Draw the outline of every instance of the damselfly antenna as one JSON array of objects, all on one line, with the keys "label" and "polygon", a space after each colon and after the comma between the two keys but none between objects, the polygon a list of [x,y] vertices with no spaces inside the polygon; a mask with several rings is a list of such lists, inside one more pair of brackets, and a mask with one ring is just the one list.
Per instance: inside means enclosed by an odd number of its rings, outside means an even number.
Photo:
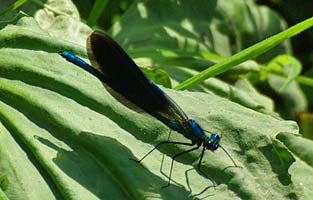
[{"label": "damselfly antenna", "polygon": [[235,167],[241,167],[239,166],[238,166],[234,160],[226,150],[223,146],[219,145],[220,148],[226,153],[233,163]]}]

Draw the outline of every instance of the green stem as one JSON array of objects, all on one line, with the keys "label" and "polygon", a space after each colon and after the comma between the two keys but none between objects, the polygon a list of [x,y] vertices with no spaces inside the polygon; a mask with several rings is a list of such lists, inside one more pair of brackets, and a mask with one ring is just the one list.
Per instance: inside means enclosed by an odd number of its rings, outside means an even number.
[{"label": "green stem", "polygon": [[[312,87],[313,87],[313,78],[311,78],[303,76],[298,76],[296,77],[295,78],[295,79],[298,83]],[[272,69],[266,69],[266,67],[262,67],[261,70],[263,70],[269,73],[277,75],[283,77],[287,78],[288,76],[288,75],[280,71],[276,71]]]},{"label": "green stem", "polygon": [[90,26],[94,26],[101,15],[106,6],[108,2],[108,0],[97,0],[94,5],[91,11],[87,20],[87,24]]},{"label": "green stem", "polygon": [[302,76],[297,76],[295,79],[297,82],[302,84],[305,85],[312,87],[313,87],[313,79],[311,78],[306,77]]}]

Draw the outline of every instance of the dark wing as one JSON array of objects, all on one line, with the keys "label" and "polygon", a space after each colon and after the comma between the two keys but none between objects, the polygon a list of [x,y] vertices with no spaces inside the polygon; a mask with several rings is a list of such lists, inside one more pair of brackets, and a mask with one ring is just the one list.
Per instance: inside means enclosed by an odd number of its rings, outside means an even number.
[{"label": "dark wing", "polygon": [[186,115],[177,104],[158,87],[147,78],[134,62],[120,46],[112,39],[103,33],[97,32],[95,31],[88,37],[87,42],[88,55],[92,66],[104,77],[99,77],[112,95],[125,105],[132,107],[130,104],[134,104],[143,110],[160,120],[174,130],[179,131],[184,122],[188,119]]}]

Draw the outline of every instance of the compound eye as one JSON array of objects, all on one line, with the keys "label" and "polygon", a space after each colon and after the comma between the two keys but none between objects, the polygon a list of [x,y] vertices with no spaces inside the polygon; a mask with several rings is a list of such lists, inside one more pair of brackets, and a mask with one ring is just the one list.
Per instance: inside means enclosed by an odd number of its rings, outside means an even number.
[{"label": "compound eye", "polygon": [[211,135],[211,139],[217,141],[215,140],[219,141],[220,139],[219,135],[214,133]]}]

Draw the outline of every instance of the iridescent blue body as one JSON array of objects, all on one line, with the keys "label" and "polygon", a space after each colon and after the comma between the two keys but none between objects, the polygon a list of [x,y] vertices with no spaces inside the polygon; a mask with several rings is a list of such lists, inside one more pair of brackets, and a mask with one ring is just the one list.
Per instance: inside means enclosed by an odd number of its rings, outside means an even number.
[{"label": "iridescent blue body", "polygon": [[[192,141],[191,143],[171,142],[167,141],[159,144],[155,148],[162,144],[171,143],[189,145],[196,145],[197,147],[181,153],[173,157],[173,159],[187,152],[197,149],[201,146],[203,146],[201,157],[199,163],[199,168],[205,148],[213,151],[217,150],[220,146],[219,142],[221,138],[216,134],[206,135],[203,130],[197,122],[187,117],[187,116],[177,104],[156,85],[148,79],[133,61],[117,43],[105,34],[98,32],[93,32],[89,37],[87,41],[88,56],[91,63],[91,66],[84,61],[68,51],[61,51],[59,54],[74,64],[84,69],[101,80],[111,94],[125,105],[133,105],[145,111],[159,120],[172,129],[180,133]],[[139,162],[147,156],[150,152],[149,151]]]},{"label": "iridescent blue body", "polygon": [[61,54],[60,55],[66,59],[68,61],[82,68],[95,76],[99,78],[101,77],[99,72],[97,71],[87,63],[83,60],[72,53],[67,51],[63,51],[59,53]]},{"label": "iridescent blue body", "polygon": [[[185,118],[183,123],[177,123],[177,121],[165,118],[160,115],[152,114],[154,116],[165,124],[170,128],[182,134],[187,138],[191,140],[193,145],[194,144],[200,145],[203,143],[206,148],[212,150],[210,151],[215,151],[219,146],[219,142],[220,138],[217,134],[213,134],[209,137],[205,134],[203,130],[197,122],[191,119],[189,119]],[[84,69],[95,76],[101,80],[104,78],[100,73],[87,63],[75,55],[70,52],[66,51],[61,51],[60,55],[70,62]],[[150,82],[151,86],[156,89],[156,91],[163,95],[166,95],[161,89],[152,82]],[[147,112],[151,114],[149,111]]]},{"label": "iridescent blue body", "polygon": [[[144,83],[146,87],[149,87],[149,90],[158,95],[157,96],[163,98],[168,108],[160,111],[154,110],[150,108],[149,104],[154,104],[154,101],[149,102],[144,105],[140,105],[144,102],[147,102],[146,99],[142,98],[142,102],[135,101],[130,101],[147,112],[165,124],[170,128],[182,134],[187,138],[191,140],[192,144],[203,145],[208,149],[214,152],[219,146],[220,137],[216,134],[212,134],[209,136],[207,136],[199,124],[195,121],[187,118],[187,116],[177,104],[168,96],[156,85],[147,78],[136,65],[135,63],[131,63],[130,66],[136,66],[136,78],[133,78],[132,81],[136,81],[139,75],[141,79],[140,81]],[[106,79],[102,72],[93,67],[87,63],[83,60],[72,53],[67,51],[63,51],[59,53],[63,57],[68,61],[82,68],[95,76],[104,82],[114,90],[115,88],[111,86],[110,82],[106,81]],[[119,91],[117,92],[123,96],[128,96],[124,94],[127,90],[125,88],[124,93]],[[143,94],[137,89],[135,94],[139,96]],[[165,113],[168,117],[164,117],[164,113]],[[130,83],[124,83],[126,86]],[[171,111],[169,112],[163,112],[166,111]],[[119,73],[122,71],[118,71]],[[141,81],[144,80],[145,82]]]}]

